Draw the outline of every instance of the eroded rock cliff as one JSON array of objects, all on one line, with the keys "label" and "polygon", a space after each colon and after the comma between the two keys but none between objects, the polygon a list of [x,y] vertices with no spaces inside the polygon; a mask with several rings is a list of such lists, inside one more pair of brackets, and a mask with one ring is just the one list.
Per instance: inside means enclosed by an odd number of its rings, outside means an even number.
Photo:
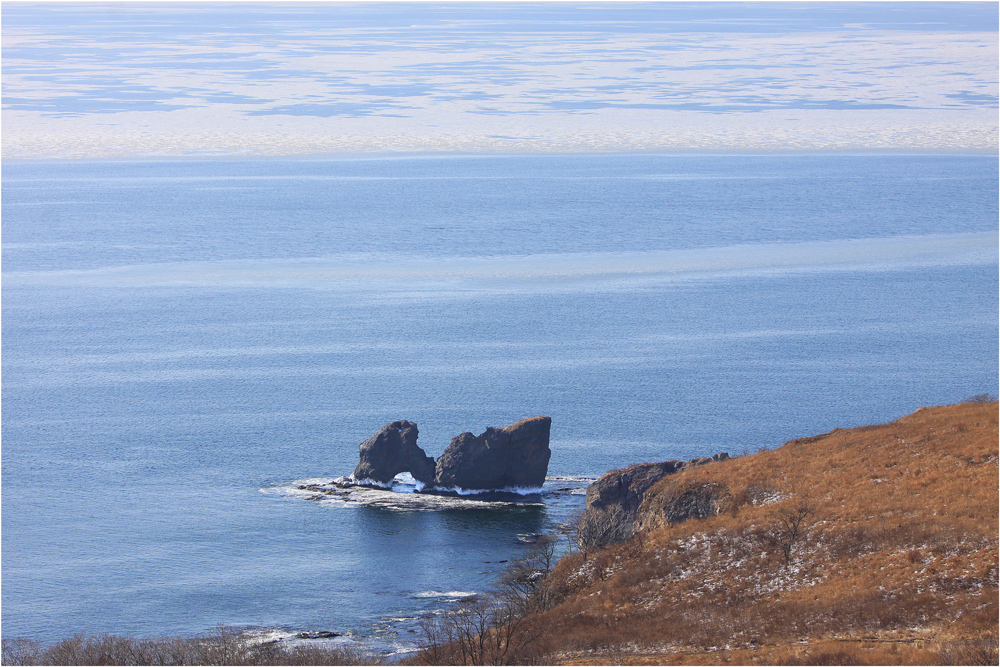
[{"label": "eroded rock cliff", "polygon": [[[641,464],[608,472],[588,487],[586,497],[586,508],[581,519],[580,541],[586,546],[603,546],[628,539],[636,529],[644,527],[645,523],[636,521],[643,514],[644,498],[649,489],[666,476],[698,466],[729,459],[728,453],[718,453],[711,457],[699,457],[687,461],[671,460],[662,462]],[[656,509],[669,511],[672,518],[706,516],[705,512],[718,513],[718,508],[726,504],[715,497],[723,495],[721,490],[683,489],[674,506]]]},{"label": "eroded rock cliff", "polygon": [[522,420],[502,429],[490,428],[477,437],[470,433],[464,433],[454,438],[436,463],[435,484],[438,488],[454,488],[484,490],[493,490],[509,488],[540,488],[544,482],[551,453],[549,446],[551,418],[539,416]]},{"label": "eroded rock cliff", "polygon": [[400,420],[386,425],[359,446],[359,462],[352,476],[357,483],[374,483],[380,485],[389,485],[397,474],[408,471],[420,483],[426,485],[434,485],[435,460],[426,454],[417,444],[418,431],[416,423]]}]

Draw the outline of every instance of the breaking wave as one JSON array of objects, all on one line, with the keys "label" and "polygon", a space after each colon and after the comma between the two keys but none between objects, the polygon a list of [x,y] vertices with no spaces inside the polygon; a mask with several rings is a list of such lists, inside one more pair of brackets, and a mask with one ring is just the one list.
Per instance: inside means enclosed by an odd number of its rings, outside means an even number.
[{"label": "breaking wave", "polygon": [[477,509],[532,505],[541,505],[549,500],[582,496],[593,479],[588,477],[557,476],[547,477],[544,486],[535,488],[510,487],[498,490],[461,489],[457,487],[438,490],[432,493],[419,493],[421,485],[407,473],[399,474],[390,484],[368,483],[372,480],[355,480],[349,476],[334,478],[307,478],[284,484],[260,489],[261,493],[340,506],[360,506],[411,511],[430,511],[446,509]]},{"label": "breaking wave", "polygon": [[504,487],[500,489],[487,490],[481,489],[467,489],[455,486],[456,487],[439,487],[434,491],[435,493],[452,494],[460,496],[484,496],[497,494],[502,495],[517,495],[528,496],[542,494],[544,487]]},{"label": "breaking wave", "polygon": [[475,597],[478,593],[469,591],[457,591],[441,592],[432,590],[415,593],[410,597],[417,598],[429,598],[452,599],[459,599]]},{"label": "breaking wave", "polygon": [[285,647],[292,648],[303,646],[321,646],[319,645],[342,647],[353,646],[364,647],[365,643],[357,638],[350,632],[337,632],[326,630],[313,631],[307,630],[291,630],[280,628],[258,628],[244,631],[242,634],[252,642],[258,644],[280,644]]}]

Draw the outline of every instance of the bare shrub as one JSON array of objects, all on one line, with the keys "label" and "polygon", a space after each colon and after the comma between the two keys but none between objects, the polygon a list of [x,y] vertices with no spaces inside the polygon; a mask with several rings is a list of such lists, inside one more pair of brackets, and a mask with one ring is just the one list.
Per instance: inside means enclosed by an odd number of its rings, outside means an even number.
[{"label": "bare shrub", "polygon": [[681,480],[672,485],[669,491],[662,493],[657,503],[663,525],[680,523],[692,519],[701,519],[717,515],[733,508],[735,504],[726,484],[717,482],[689,481]]},{"label": "bare shrub", "polygon": [[995,665],[1000,664],[1000,655],[998,655],[998,635],[995,628],[991,634],[983,637],[943,643],[938,655],[941,665]]},{"label": "bare shrub", "polygon": [[497,580],[499,590],[440,615],[427,617],[421,621],[425,645],[413,661],[417,664],[508,665],[537,663],[543,654],[538,640],[542,634],[541,628],[530,620],[531,615],[553,606],[561,587],[550,585],[550,575],[556,559],[558,537],[554,535],[542,535],[526,555],[511,562]]},{"label": "bare shrub", "polygon": [[35,641],[25,639],[3,640],[3,665],[365,665],[382,663],[378,656],[360,647],[301,647],[287,648],[274,643],[262,644],[245,635],[225,626],[219,626],[210,636],[189,638],[173,637],[153,639],[138,639],[105,634],[90,636],[79,634],[47,646]]},{"label": "bare shrub", "polygon": [[39,657],[43,649],[42,643],[38,641],[25,638],[20,638],[10,639],[4,638],[2,641],[2,665],[31,665],[40,664]]},{"label": "bare shrub", "polygon": [[630,644],[620,643],[615,644],[611,644],[604,648],[600,653],[602,657],[602,664],[611,665],[628,665],[632,664],[635,656]]},{"label": "bare shrub", "polygon": [[782,493],[780,489],[773,481],[765,479],[754,479],[748,483],[740,499],[741,504],[748,504],[758,506],[775,502],[785,497]]},{"label": "bare shrub", "polygon": [[441,665],[504,665],[535,664],[540,661],[543,653],[538,641],[542,633],[538,625],[531,622],[522,603],[516,597],[487,595],[474,602],[437,616],[426,618],[421,624],[424,634],[425,646],[415,660],[416,664]]},{"label": "bare shrub", "polygon": [[553,602],[552,589],[546,584],[556,559],[558,539],[556,535],[540,535],[537,542],[530,547],[528,553],[524,557],[513,560],[501,574],[497,583],[502,592],[522,601],[525,605],[535,609],[547,609]]},{"label": "bare shrub", "polygon": [[585,558],[589,551],[627,540],[632,535],[633,519],[626,510],[617,504],[598,509],[589,508],[577,519],[575,534],[578,546],[583,551]]},{"label": "bare shrub", "polygon": [[846,666],[870,664],[863,659],[858,651],[847,648],[839,648],[839,649],[819,651],[814,653],[807,654],[799,661],[788,663],[798,665],[827,665]]},{"label": "bare shrub", "polygon": [[278,656],[274,662],[261,662],[256,664],[287,665],[340,665],[344,666],[365,665],[377,665],[384,664],[383,660],[366,648],[359,646],[348,646],[328,648],[303,646],[292,649],[282,649],[283,656]]}]

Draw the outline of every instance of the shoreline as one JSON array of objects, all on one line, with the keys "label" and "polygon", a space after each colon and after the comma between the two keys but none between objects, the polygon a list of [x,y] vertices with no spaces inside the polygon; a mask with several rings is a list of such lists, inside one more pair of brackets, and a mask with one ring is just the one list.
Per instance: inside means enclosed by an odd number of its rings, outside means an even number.
[{"label": "shoreline", "polygon": [[[813,517],[808,524],[810,531],[800,544],[793,546],[790,542],[785,559],[797,563],[794,571],[787,571],[778,578],[781,580],[805,575],[810,585],[828,586],[826,568],[849,569],[854,558],[863,561],[871,556],[866,552],[845,561],[825,564],[825,557],[820,557],[844,537],[837,537],[837,524],[854,521],[850,506],[859,503],[865,508],[867,500],[850,497],[866,486],[865,478],[852,475],[842,483],[823,478],[829,488],[822,493],[835,495],[833,504],[812,493],[823,490],[816,487],[810,473],[818,465],[825,468],[826,464],[809,460],[821,453],[843,466],[858,466],[859,452],[868,452],[861,463],[879,471],[875,483],[896,472],[887,472],[900,466],[908,466],[897,474],[908,473],[915,462],[929,468],[925,481],[920,482],[920,470],[915,471],[919,481],[927,491],[927,499],[921,502],[943,509],[955,503],[956,511],[967,512],[978,505],[969,505],[969,499],[947,495],[951,492],[925,485],[941,478],[937,469],[941,464],[932,464],[931,458],[941,456],[965,463],[962,475],[990,475],[997,464],[995,431],[997,403],[988,395],[978,395],[955,405],[927,406],[887,423],[853,428],[836,428],[823,434],[793,439],[774,449],[717,460],[716,462],[681,470],[651,487],[641,505],[648,514],[648,501],[663,502],[656,499],[670,489],[674,478],[681,484],[692,478],[714,485],[749,483],[745,492],[733,489],[734,497],[746,505],[737,512],[735,509],[718,510],[718,516],[684,520],[677,526],[654,528],[644,535],[626,538],[625,541],[593,549],[587,559],[587,548],[581,553],[579,546],[561,554],[545,580],[571,581],[585,571],[591,582],[585,585],[602,590],[618,577],[629,581],[634,577],[629,570],[639,566],[633,562],[644,550],[655,547],[658,553],[671,542],[664,542],[665,537],[677,533],[682,544],[690,545],[681,552],[696,558],[700,542],[711,542],[718,532],[722,540],[711,552],[719,558],[737,545],[729,543],[734,530],[744,530],[736,521],[745,511],[748,518],[743,521],[758,521],[757,515],[766,516],[769,505],[778,505],[795,499],[796,492],[777,493],[775,485],[789,482],[781,482],[780,470],[790,467],[803,476],[793,482],[793,486],[809,486]],[[419,613],[409,620],[411,627],[400,626],[388,634],[413,633],[412,647],[395,644],[391,650],[376,637],[364,637],[350,632],[331,631],[331,630],[301,630],[275,627],[217,628],[215,634],[155,638],[122,637],[108,634],[78,635],[49,643],[19,638],[15,640],[4,639],[6,654],[12,642],[21,642],[37,651],[74,641],[78,646],[107,642],[117,636],[120,644],[147,642],[154,646],[158,642],[194,645],[226,640],[242,646],[244,651],[279,651],[268,654],[273,662],[264,661],[253,664],[288,664],[288,655],[282,651],[301,651],[303,655],[311,652],[314,657],[337,658],[336,663],[313,662],[296,664],[393,664],[393,661],[419,659],[416,654],[428,647],[418,628],[424,628],[423,618],[450,618],[465,606],[476,603],[481,594],[452,590],[449,594],[429,590],[423,597],[431,597],[431,593],[448,605],[444,610]],[[646,660],[681,659],[681,664],[723,664],[725,655],[731,654],[737,660],[748,659],[760,651],[772,651],[776,656],[783,651],[843,650],[854,656],[870,638],[853,638],[849,633],[809,635],[809,640],[786,646],[781,639],[751,640],[749,649],[741,645],[692,650],[664,639],[664,646],[647,646],[640,641],[634,649],[618,649],[614,656]],[[925,645],[937,646],[943,656],[950,651],[978,646],[973,639],[937,639],[929,634],[930,627],[908,631],[909,634],[894,639],[910,647],[913,655],[926,653]],[[611,664],[602,658],[613,657],[608,653],[575,650],[568,647],[548,655],[550,659],[559,658],[546,664]],[[935,537],[913,538],[931,540],[924,546],[901,552],[906,557],[901,562],[923,562],[942,549],[951,553],[949,545],[957,538],[929,533]],[[987,572],[979,595],[989,597],[990,576],[995,590],[995,564],[991,575]],[[593,577],[593,567],[611,567],[621,574]],[[871,489],[886,501],[897,496],[877,484]],[[921,578],[921,573],[906,576],[904,566],[903,585],[907,586]],[[723,562],[712,564],[710,570],[724,572],[730,565]],[[978,558],[983,546],[963,548],[971,548],[968,558]],[[763,488],[768,499],[758,501],[748,494],[761,493]],[[880,467],[883,458],[891,463],[885,471]],[[816,566],[822,567],[823,574],[809,573]],[[551,612],[545,608],[530,613],[543,615]],[[883,548],[889,548],[893,555],[897,550],[894,542]],[[941,559],[938,567],[955,568]],[[782,571],[779,556],[774,564],[780,574]],[[835,499],[844,494],[846,508]],[[905,530],[896,539],[910,540]],[[34,664],[30,662],[5,661],[5,664]],[[900,511],[910,506],[904,496]],[[900,477],[900,484],[912,485],[913,482]],[[920,524],[920,516],[906,520]],[[583,595],[589,587],[569,595]],[[934,539],[945,539],[940,546],[933,542]],[[883,628],[883,631],[896,633],[897,629]],[[883,664],[915,664],[907,661]],[[965,536],[956,545],[965,545]],[[798,589],[792,585],[789,589],[793,594]],[[809,563],[819,557],[818,565]],[[975,587],[968,592],[975,597]],[[607,474],[627,469],[610,470]],[[721,533],[713,525],[720,524]],[[817,556],[811,554],[818,547]],[[934,530],[929,524],[924,529]],[[789,664],[783,659],[778,664]]]}]

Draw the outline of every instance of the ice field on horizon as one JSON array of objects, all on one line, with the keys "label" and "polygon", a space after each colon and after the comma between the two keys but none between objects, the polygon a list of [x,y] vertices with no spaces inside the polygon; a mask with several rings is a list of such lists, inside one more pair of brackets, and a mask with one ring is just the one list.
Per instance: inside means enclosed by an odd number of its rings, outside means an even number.
[{"label": "ice field on horizon", "polygon": [[234,9],[224,3],[198,2],[177,7],[143,3],[117,5],[112,13],[77,3],[3,4],[4,159],[187,156],[272,156],[414,151],[515,153],[704,150],[798,151],[907,150],[996,152],[997,135],[997,8],[995,3],[635,3],[456,3],[323,4],[259,3]]}]

